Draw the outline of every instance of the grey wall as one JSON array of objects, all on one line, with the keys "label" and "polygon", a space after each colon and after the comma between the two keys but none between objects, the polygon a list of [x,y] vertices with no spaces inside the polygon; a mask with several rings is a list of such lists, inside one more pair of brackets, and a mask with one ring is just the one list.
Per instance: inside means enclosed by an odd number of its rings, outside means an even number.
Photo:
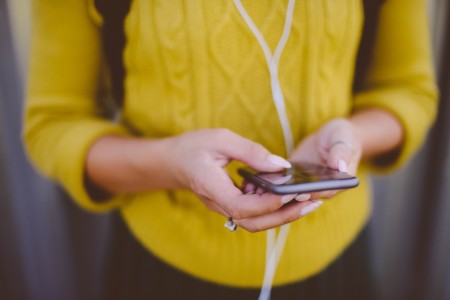
[{"label": "grey wall", "polygon": [[424,147],[410,163],[397,173],[384,178],[374,177],[375,211],[371,226],[374,240],[374,260],[380,279],[383,299],[450,299],[450,217],[450,189],[450,147],[450,118],[450,55],[449,15],[450,6],[447,0],[430,1],[430,19],[436,68],[438,75],[441,94],[439,108],[438,119],[431,132]]}]

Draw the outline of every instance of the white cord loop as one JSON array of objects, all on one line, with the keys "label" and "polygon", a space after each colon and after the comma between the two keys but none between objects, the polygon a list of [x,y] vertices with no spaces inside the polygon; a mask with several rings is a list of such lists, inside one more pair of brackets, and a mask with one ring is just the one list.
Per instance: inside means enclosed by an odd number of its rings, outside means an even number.
[{"label": "white cord loop", "polygon": [[[275,50],[273,56],[268,45],[263,36],[239,0],[234,0],[234,4],[242,17],[254,35],[263,50],[270,74],[270,80],[273,99],[280,121],[283,132],[287,154],[291,153],[293,149],[293,137],[289,121],[287,116],[284,98],[281,88],[278,75],[279,61],[290,34],[295,3],[295,0],[289,0],[283,32]],[[269,299],[273,280],[289,232],[290,224],[282,225],[277,237],[275,229],[267,230],[266,265],[262,289],[259,298],[260,300]]]},{"label": "white cord loop", "polygon": [[239,0],[234,0],[234,4],[244,20],[254,35],[261,47],[263,51],[269,70],[271,82],[271,87],[273,99],[280,121],[282,128],[285,141],[286,150],[288,154],[293,150],[293,137],[286,111],[284,97],[281,88],[278,76],[278,68],[279,60],[289,37],[292,25],[293,9],[294,11],[295,0],[290,0],[288,4],[285,23],[282,35],[275,50],[274,54],[273,56],[268,45],[262,34],[257,27]]}]

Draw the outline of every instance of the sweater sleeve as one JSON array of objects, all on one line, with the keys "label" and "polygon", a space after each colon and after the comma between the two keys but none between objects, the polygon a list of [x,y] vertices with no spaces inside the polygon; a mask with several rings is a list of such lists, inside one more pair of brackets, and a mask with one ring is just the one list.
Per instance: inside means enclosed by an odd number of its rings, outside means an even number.
[{"label": "sweater sleeve", "polygon": [[403,144],[398,154],[386,161],[375,159],[368,163],[376,171],[386,171],[397,168],[413,155],[421,145],[436,115],[437,103],[437,90],[435,84],[431,55],[426,0],[387,0],[383,5],[381,9],[371,64],[363,84],[363,89],[355,95],[354,104],[355,110],[367,108],[379,108],[384,109],[396,116],[403,126],[404,136]]},{"label": "sweater sleeve", "polygon": [[89,17],[87,1],[73,0],[58,1],[36,0],[32,4],[32,33],[27,98],[24,117],[24,141],[29,157],[41,172],[60,183],[82,207],[95,211],[105,211],[119,206],[124,199],[116,197],[101,203],[93,201],[87,192],[84,185],[85,159],[90,147],[95,140],[104,135],[129,135],[125,128],[102,117],[102,109],[97,105],[97,100],[101,63],[101,47],[99,29]]}]

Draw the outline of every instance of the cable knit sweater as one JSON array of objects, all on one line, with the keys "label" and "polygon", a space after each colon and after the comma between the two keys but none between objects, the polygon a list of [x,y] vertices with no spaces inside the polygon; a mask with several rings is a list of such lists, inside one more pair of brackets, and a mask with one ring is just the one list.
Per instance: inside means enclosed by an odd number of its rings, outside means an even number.
[{"label": "cable knit sweater", "polygon": [[[231,234],[222,227],[226,218],[208,210],[191,192],[183,190],[158,190],[132,195],[119,195],[102,204],[90,200],[83,183],[85,157],[90,146],[100,136],[111,134],[136,135],[153,138],[164,137],[202,128],[226,127],[245,137],[260,143],[276,154],[286,156],[281,128],[271,96],[269,73],[260,46],[230,0],[176,0],[172,1],[134,0],[125,22],[127,42],[124,53],[124,62],[126,70],[124,106],[120,121],[113,122],[102,117],[102,109],[97,103],[101,78],[102,62],[100,32],[103,21],[91,2],[84,0],[67,0],[63,1],[35,0],[33,4],[32,45],[28,97],[26,107],[24,137],[30,157],[42,172],[62,184],[83,208],[99,212],[119,209],[134,235],[150,251],[167,263],[194,276],[210,281],[233,286],[257,287],[261,285],[264,270],[266,233],[250,233],[243,230]],[[373,60],[361,92],[352,95],[354,65],[363,23],[362,0],[331,1],[298,0],[295,7],[292,31],[280,60],[279,75],[295,143],[332,118],[348,116],[352,111],[369,107],[383,108],[396,115],[403,125],[405,136],[401,152],[391,164],[382,168],[368,161],[361,165],[358,175],[361,181],[360,187],[343,192],[323,205],[319,210],[293,223],[274,281],[276,285],[297,281],[319,272],[334,260],[356,236],[370,215],[370,193],[366,174],[371,169],[392,169],[404,163],[419,147],[435,115],[436,97],[430,53],[425,0],[389,0],[382,6]],[[287,1],[243,0],[243,4],[273,50],[283,30]],[[240,180],[232,163],[229,173],[236,181]]]}]

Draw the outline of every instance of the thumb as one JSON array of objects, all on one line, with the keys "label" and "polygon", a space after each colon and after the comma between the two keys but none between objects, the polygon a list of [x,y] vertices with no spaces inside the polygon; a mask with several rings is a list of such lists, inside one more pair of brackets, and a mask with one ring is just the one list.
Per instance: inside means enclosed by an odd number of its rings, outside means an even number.
[{"label": "thumb", "polygon": [[349,165],[351,164],[351,160],[353,155],[353,150],[352,145],[344,141],[340,140],[332,143],[329,149],[327,160],[327,166],[333,169],[337,169],[341,172],[349,173]]},{"label": "thumb", "polygon": [[252,168],[259,171],[273,172],[278,171],[284,168],[290,168],[291,166],[290,162],[280,156],[270,153],[266,148],[259,144],[233,133],[229,138],[228,142],[223,143],[223,154],[224,154],[231,158],[245,163]]}]

